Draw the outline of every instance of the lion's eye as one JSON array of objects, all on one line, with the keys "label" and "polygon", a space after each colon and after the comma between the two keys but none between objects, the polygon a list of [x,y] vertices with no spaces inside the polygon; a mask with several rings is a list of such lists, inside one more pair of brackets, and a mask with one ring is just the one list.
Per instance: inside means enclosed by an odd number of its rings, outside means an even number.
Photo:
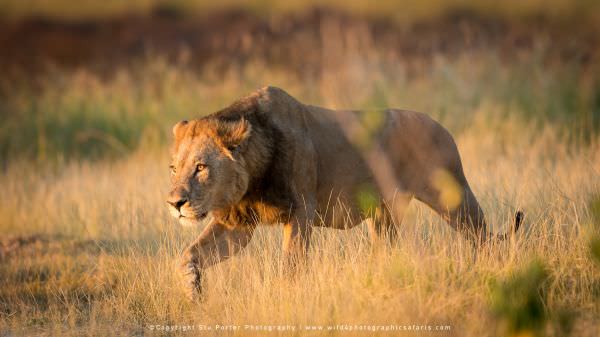
[{"label": "lion's eye", "polygon": [[174,165],[170,165],[169,168],[172,175],[175,175],[176,173],[176,167]]},{"label": "lion's eye", "polygon": [[204,171],[207,167],[207,165],[203,164],[197,164],[196,167],[196,172],[200,172]]}]

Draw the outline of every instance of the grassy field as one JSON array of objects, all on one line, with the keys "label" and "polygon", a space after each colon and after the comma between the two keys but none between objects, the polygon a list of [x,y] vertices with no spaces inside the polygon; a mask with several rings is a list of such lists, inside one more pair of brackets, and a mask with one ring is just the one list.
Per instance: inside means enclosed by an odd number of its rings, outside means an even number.
[{"label": "grassy field", "polygon": [[[455,56],[435,55],[430,63],[415,65],[360,44],[338,43],[343,33],[336,25],[324,28],[323,67],[317,75],[297,73],[282,67],[272,67],[258,59],[230,67],[223,73],[209,64],[194,72],[183,62],[170,62],[156,54],[117,70],[107,78],[85,68],[54,69],[23,81],[0,80],[0,336],[41,335],[91,336],[122,335],[322,335],[547,336],[595,336],[600,328],[600,80],[598,64],[546,59],[553,47],[546,44],[507,59],[500,47],[466,52]],[[307,268],[293,277],[280,274],[281,229],[263,226],[243,254],[209,270],[204,302],[188,303],[175,268],[179,254],[201,228],[181,228],[169,215],[164,201],[168,186],[170,128],[178,120],[211,113],[239,97],[267,84],[281,87],[304,102],[335,108],[378,108],[390,106],[427,112],[448,127],[456,138],[469,181],[496,233],[507,229],[517,208],[526,212],[524,229],[509,241],[477,253],[427,207],[414,201],[403,223],[398,246],[373,248],[363,226],[347,231],[317,229]],[[327,331],[327,326],[416,326],[419,331]],[[245,325],[290,325],[302,330],[261,332],[246,329]],[[200,331],[200,325],[240,325],[240,331]],[[195,327],[194,331],[162,331],[165,326]],[[7,1],[4,6],[18,8],[18,2]],[[322,326],[324,330],[305,331],[310,326]]]}]

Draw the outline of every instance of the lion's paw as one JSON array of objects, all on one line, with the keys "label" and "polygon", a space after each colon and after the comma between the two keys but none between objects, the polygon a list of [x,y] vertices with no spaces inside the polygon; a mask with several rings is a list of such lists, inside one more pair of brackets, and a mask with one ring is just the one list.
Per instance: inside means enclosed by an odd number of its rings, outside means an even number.
[{"label": "lion's paw", "polygon": [[202,273],[200,269],[192,262],[187,263],[183,264],[184,285],[186,292],[188,298],[193,301],[199,301],[203,299],[202,288]]}]

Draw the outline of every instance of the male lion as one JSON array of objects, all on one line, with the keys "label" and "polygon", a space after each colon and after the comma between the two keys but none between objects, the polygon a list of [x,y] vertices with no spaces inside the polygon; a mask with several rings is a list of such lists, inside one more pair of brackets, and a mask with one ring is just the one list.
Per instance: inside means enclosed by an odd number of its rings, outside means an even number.
[{"label": "male lion", "polygon": [[[278,88],[266,87],[213,114],[196,120],[178,122],[173,129],[175,141],[171,168],[172,186],[168,199],[169,211],[183,224],[196,224],[210,213],[212,219],[197,239],[185,250],[183,267],[192,297],[200,292],[202,270],[232,256],[248,244],[258,223],[269,224],[282,223],[284,230],[284,251],[288,261],[303,256],[308,247],[312,226],[326,226],[336,228],[350,228],[360,223],[363,218],[373,216],[374,220],[368,222],[374,238],[381,235],[393,240],[405,209],[413,197],[429,205],[451,225],[476,244],[482,244],[490,239],[482,211],[465,178],[458,150],[449,132],[425,114],[402,110],[388,109],[379,114],[380,124],[361,129],[360,111],[335,111],[303,104]],[[365,200],[379,200],[381,206],[372,212],[364,208]],[[522,215],[518,212],[514,230],[518,229]]]}]

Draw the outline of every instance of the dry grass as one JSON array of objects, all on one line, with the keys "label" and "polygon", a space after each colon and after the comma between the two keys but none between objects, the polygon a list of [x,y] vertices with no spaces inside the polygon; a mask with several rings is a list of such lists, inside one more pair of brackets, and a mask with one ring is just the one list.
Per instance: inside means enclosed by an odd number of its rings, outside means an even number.
[{"label": "dry grass", "polygon": [[[316,77],[299,77],[256,60],[223,73],[213,73],[209,64],[201,73],[192,73],[182,65],[169,65],[159,59],[117,71],[113,79],[103,80],[83,70],[72,73],[50,73],[34,91],[2,83],[10,92],[0,103],[0,111],[6,118],[0,126],[0,187],[0,335],[164,335],[169,333],[148,330],[150,325],[246,324],[277,325],[450,325],[452,330],[431,335],[474,336],[506,335],[509,322],[495,310],[496,283],[512,278],[537,258],[545,265],[549,275],[543,286],[543,305],[549,320],[544,334],[560,336],[560,327],[554,323],[561,312],[569,312],[574,319],[574,336],[594,336],[600,328],[600,266],[593,263],[588,247],[593,231],[588,203],[600,190],[600,139],[597,133],[597,79],[592,69],[577,70],[576,64],[545,66],[534,51],[512,64],[501,63],[495,50],[463,55],[449,61],[441,55],[416,73],[408,75],[401,59],[384,57],[357,34],[341,39],[341,27],[324,24],[324,70]],[[369,108],[387,106],[427,111],[447,125],[456,136],[467,176],[495,231],[504,231],[512,221],[516,207],[526,212],[525,228],[511,241],[475,254],[469,245],[426,207],[415,202],[404,221],[397,247],[371,247],[364,226],[347,231],[317,229],[307,269],[291,277],[279,274],[281,233],[278,227],[263,227],[243,254],[209,270],[205,301],[195,305],[186,301],[175,266],[179,253],[201,229],[183,229],[169,217],[164,201],[168,185],[168,153],[165,145],[171,124],[180,118],[206,114],[265,84],[279,85],[305,102],[333,107]],[[385,332],[316,331],[310,335],[393,335]],[[244,331],[225,335],[257,335]]]},{"label": "dry grass", "polygon": [[[198,231],[182,229],[169,218],[163,200],[167,186],[167,152],[147,152],[141,150],[118,162],[72,163],[55,170],[15,162],[1,175],[0,216],[3,233],[24,236],[41,234],[38,240],[10,251],[0,265],[1,330],[26,333],[107,335],[108,331],[147,332],[150,324],[264,324],[317,325],[346,324],[451,325],[451,331],[442,335],[471,335],[484,336],[500,334],[503,326],[490,309],[491,285],[494,279],[503,280],[538,256],[551,271],[545,304],[550,312],[569,307],[576,315],[575,334],[592,336],[599,328],[597,291],[600,270],[590,259],[587,245],[589,237],[587,201],[600,187],[600,150],[597,142],[582,148],[570,146],[552,126],[536,132],[518,117],[477,120],[457,138],[468,175],[496,231],[507,227],[515,205],[527,212],[526,228],[511,242],[481,253],[476,260],[470,247],[423,205],[415,205],[405,220],[398,247],[373,250],[363,227],[347,231],[317,230],[308,269],[290,278],[279,274],[280,235],[278,228],[263,228],[243,255],[209,270],[205,302],[193,305],[185,301],[174,266],[178,254]],[[347,335],[340,331],[331,335]]]}]

